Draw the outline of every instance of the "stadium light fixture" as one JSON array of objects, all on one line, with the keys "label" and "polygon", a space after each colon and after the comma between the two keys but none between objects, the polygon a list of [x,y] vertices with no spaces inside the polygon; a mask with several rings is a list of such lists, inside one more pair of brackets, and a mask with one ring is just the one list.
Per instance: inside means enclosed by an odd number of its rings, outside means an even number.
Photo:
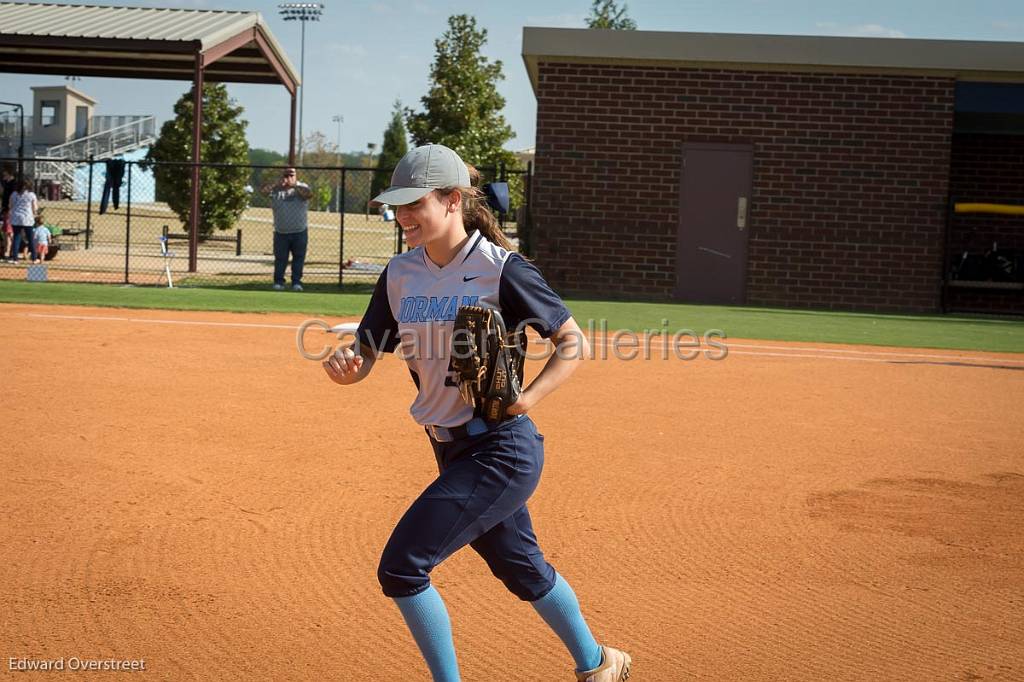
[{"label": "stadium light fixture", "polygon": [[303,153],[302,123],[303,117],[303,103],[305,87],[304,70],[304,57],[305,27],[307,22],[320,20],[325,5],[321,3],[303,3],[284,3],[278,5],[279,13],[284,21],[299,21],[301,25],[300,60],[300,88],[298,134],[298,142],[299,158],[301,163]]}]

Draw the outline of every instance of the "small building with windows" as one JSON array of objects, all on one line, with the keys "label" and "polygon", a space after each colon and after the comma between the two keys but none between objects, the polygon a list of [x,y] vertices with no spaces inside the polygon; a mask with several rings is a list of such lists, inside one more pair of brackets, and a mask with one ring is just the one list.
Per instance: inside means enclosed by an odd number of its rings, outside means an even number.
[{"label": "small building with windows", "polygon": [[[48,199],[69,199],[86,200],[88,167],[82,162],[90,158],[99,161],[115,158],[140,160],[156,139],[156,118],[152,115],[95,115],[97,100],[69,85],[33,86],[33,110],[20,120],[7,116],[6,125],[0,125],[0,157],[17,158],[23,131],[27,172],[34,181],[36,192]],[[93,198],[98,200],[101,184],[93,189]],[[152,181],[147,195],[152,196]]]},{"label": "small building with windows", "polygon": [[90,124],[97,101],[70,86],[43,86],[33,88],[33,132],[32,137],[33,145],[44,147],[60,145],[70,140],[86,137],[89,133]]},{"label": "small building with windows", "polygon": [[977,311],[1024,314],[1024,44],[1003,42],[682,33],[525,28],[522,53],[537,100],[536,156],[530,209],[534,256],[554,285],[570,292],[665,298],[701,303],[898,312]]},{"label": "small building with windows", "polygon": [[146,147],[154,141],[156,134],[156,117],[148,114],[96,115],[95,111],[98,102],[87,94],[69,85],[32,86],[33,108],[20,120],[9,110],[0,121],[0,156],[12,157],[17,155],[23,131],[26,157],[83,158],[92,155],[100,159]]}]

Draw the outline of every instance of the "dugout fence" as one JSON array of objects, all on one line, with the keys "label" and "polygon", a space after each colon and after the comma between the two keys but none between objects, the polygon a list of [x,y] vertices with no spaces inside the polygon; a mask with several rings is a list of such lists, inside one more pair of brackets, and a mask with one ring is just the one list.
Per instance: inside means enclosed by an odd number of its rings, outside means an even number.
[{"label": "dugout fence", "polygon": [[[169,269],[175,286],[270,286],[273,280],[275,227],[271,198],[261,190],[280,179],[284,166],[221,164],[199,164],[201,181],[199,245],[194,270],[189,269],[189,198],[192,163],[151,163],[127,159],[56,159],[38,158],[0,158],[0,165],[15,170],[21,165],[39,199],[42,221],[55,236],[46,264],[47,280],[142,285],[165,285]],[[339,285],[375,282],[388,260],[404,248],[394,217],[370,202],[374,192],[390,178],[391,168],[363,167],[318,167],[297,165],[298,180],[307,184],[311,193],[306,214],[308,241],[303,278],[305,284]],[[482,182],[508,182],[512,191],[509,211],[498,215],[507,234],[528,253],[530,171],[502,167],[480,167]],[[29,275],[26,259],[0,267],[0,279],[24,279]]]}]

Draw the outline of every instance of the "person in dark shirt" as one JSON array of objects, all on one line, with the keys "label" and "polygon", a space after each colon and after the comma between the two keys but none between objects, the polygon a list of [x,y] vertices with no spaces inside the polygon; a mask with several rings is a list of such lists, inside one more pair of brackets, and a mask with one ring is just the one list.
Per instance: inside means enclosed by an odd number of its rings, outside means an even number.
[{"label": "person in dark shirt", "polygon": [[10,197],[16,190],[16,179],[10,167],[4,167],[0,172],[0,258],[7,259],[13,242],[13,229],[9,217]]}]

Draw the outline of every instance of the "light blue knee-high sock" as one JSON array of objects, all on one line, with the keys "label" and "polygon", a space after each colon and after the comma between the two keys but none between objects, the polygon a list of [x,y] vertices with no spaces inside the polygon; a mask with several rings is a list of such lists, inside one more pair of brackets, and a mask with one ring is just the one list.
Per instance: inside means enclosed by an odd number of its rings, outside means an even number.
[{"label": "light blue knee-high sock", "polygon": [[556,574],[556,582],[554,588],[543,597],[531,603],[538,613],[564,643],[574,659],[578,671],[592,670],[600,665],[602,660],[602,653],[582,615],[576,595],[570,586],[560,575]]},{"label": "light blue knee-high sock", "polygon": [[456,682],[460,679],[449,617],[446,607],[440,595],[432,585],[425,590],[413,596],[394,599],[424,658],[435,682]]}]

